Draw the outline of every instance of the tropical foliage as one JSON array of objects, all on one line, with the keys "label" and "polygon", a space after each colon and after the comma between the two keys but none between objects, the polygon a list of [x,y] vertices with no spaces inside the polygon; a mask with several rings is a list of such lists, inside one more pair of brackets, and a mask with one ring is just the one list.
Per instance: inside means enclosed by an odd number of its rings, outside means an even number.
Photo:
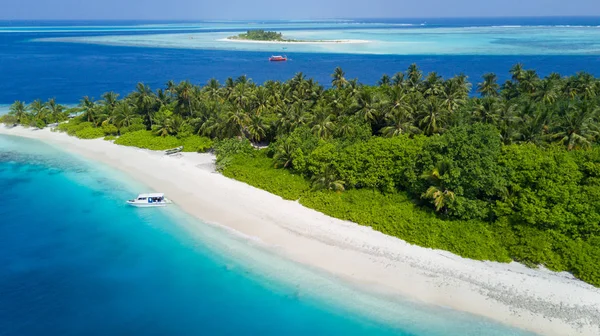
[{"label": "tropical foliage", "polygon": [[236,36],[230,38],[237,39],[253,40],[264,41],[285,41],[282,34],[274,31],[256,30],[249,30],[245,33],[243,33]]},{"label": "tropical foliage", "polygon": [[[378,85],[368,86],[348,78],[341,68],[334,69],[328,89],[300,73],[286,82],[270,81],[258,86],[245,76],[227,79],[223,85],[214,79],[203,86],[169,82],[165,88],[155,91],[140,82],[133,93],[121,99],[115,93],[107,93],[98,101],[84,97],[79,106],[80,115],[57,128],[74,135],[89,127],[101,129],[105,136],[117,136],[117,143],[159,149],[176,146],[192,139],[208,145],[208,139],[214,140],[218,167],[225,174],[340,218],[348,219],[420,245],[446,249],[472,258],[504,261],[514,259],[533,265],[543,264],[555,270],[567,270],[588,282],[600,285],[600,135],[600,80],[583,72],[566,78],[554,73],[543,78],[519,65],[512,67],[510,80],[499,84],[495,74],[487,74],[475,86],[475,95],[465,75],[444,79],[435,73],[424,75],[415,64],[404,72],[383,76]],[[11,122],[29,124],[35,119],[43,125],[57,119],[35,102],[27,106],[16,101],[8,117]],[[267,146],[259,152],[253,148]]]}]

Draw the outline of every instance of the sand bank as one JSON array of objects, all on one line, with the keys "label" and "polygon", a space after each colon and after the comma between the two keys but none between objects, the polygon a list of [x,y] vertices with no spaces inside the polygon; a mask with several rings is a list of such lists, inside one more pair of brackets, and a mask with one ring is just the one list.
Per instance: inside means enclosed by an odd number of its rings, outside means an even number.
[{"label": "sand bank", "polygon": [[0,133],[37,139],[83,157],[101,162],[128,174],[156,191],[164,192],[182,209],[204,221],[220,224],[260,241],[287,258],[306,264],[380,293],[399,295],[430,304],[444,306],[482,316],[504,323],[546,335],[600,335],[600,289],[577,280],[568,274],[529,269],[518,263],[503,264],[465,259],[447,252],[418,247],[359,225],[329,217],[300,205],[213,172],[213,155],[186,153],[179,157],[166,157],[162,153],[121,146],[102,140],[82,140],[48,130],[31,130],[18,127],[10,129],[0,126]]},{"label": "sand bank", "polygon": [[369,43],[369,40],[356,40],[352,39],[342,40],[318,40],[312,41],[308,40],[304,41],[261,41],[257,40],[237,39],[230,38],[226,38],[218,39],[218,41],[233,42],[246,43],[269,44],[322,44],[326,45],[331,44],[360,44]]}]

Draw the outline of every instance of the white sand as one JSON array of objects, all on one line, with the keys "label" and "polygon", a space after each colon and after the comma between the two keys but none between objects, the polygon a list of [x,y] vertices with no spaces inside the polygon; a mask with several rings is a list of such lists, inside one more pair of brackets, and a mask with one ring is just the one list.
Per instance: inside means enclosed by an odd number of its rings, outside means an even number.
[{"label": "white sand", "polygon": [[486,317],[508,324],[546,335],[600,335],[600,289],[577,280],[568,274],[529,269],[518,263],[503,264],[465,259],[447,252],[418,247],[359,225],[335,219],[269,193],[225,177],[213,171],[213,156],[206,154],[185,154],[179,157],[166,157],[162,153],[120,146],[101,140],[81,140],[48,130],[31,130],[18,127],[11,129],[0,126],[0,134],[9,134],[38,139],[73,153],[104,163],[130,175],[156,191],[164,192],[185,211],[205,221],[220,224],[259,240],[292,260],[307,264],[381,293],[398,294],[426,303],[444,306]]},{"label": "white sand", "polygon": [[311,40],[303,41],[260,41],[256,40],[236,39],[228,38],[217,39],[219,41],[232,42],[247,43],[268,44],[360,44],[369,43],[369,40],[357,40],[353,39],[343,40],[327,40],[309,41]]}]

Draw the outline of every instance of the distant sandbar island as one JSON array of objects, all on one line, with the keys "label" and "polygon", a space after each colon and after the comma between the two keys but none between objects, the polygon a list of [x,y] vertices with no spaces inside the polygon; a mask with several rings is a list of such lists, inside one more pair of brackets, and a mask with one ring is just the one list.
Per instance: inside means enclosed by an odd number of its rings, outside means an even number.
[{"label": "distant sandbar island", "polygon": [[367,43],[367,40],[302,40],[285,38],[282,33],[274,31],[256,30],[249,30],[245,33],[242,33],[237,35],[228,37],[222,40],[238,42],[267,43],[278,43],[319,44],[342,43]]}]

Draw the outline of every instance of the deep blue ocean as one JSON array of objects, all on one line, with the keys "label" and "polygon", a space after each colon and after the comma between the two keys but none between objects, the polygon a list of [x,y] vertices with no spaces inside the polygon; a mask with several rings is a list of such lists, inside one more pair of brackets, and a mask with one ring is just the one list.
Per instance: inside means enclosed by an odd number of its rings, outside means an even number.
[{"label": "deep blue ocean", "polygon": [[[478,318],[452,311],[405,302],[380,305],[381,298],[362,297],[357,291],[331,279],[280,259],[218,228],[195,221],[174,207],[161,211],[132,209],[123,202],[145,188],[117,172],[71,156],[40,142],[7,136],[0,136],[0,264],[0,336],[59,335],[411,335],[419,336],[482,335],[521,335],[525,333]],[[107,27],[139,25],[141,22],[0,22],[0,26],[38,27],[35,33],[20,32],[0,33],[0,104],[54,97],[63,104],[76,103],[84,94],[98,98],[104,92],[112,90],[124,94],[141,81],[157,89],[170,79],[202,83],[213,77],[220,80],[245,74],[259,83],[269,79],[284,80],[300,71],[326,85],[334,68],[341,65],[349,77],[358,77],[361,82],[373,84],[384,74],[404,70],[412,63],[417,63],[425,72],[436,71],[445,77],[465,73],[473,80],[488,72],[497,72],[502,80],[508,78],[508,70],[514,63],[521,62],[543,75],[552,72],[571,74],[584,70],[600,76],[600,57],[596,55],[582,56],[400,56],[333,54],[293,54],[293,62],[274,64],[265,62],[265,53],[254,52],[106,46],[89,44],[32,42],[36,38],[73,36],[123,34],[115,32],[64,33],[44,32],[42,27],[94,25]],[[561,18],[521,19],[428,19],[426,24],[443,27],[510,25],[598,25],[598,18]]]},{"label": "deep blue ocean", "polygon": [[[61,103],[76,103],[85,95],[98,98],[103,92],[112,91],[124,94],[133,90],[137,82],[145,82],[155,89],[163,86],[169,80],[189,80],[195,83],[204,83],[211,78],[216,78],[222,82],[228,77],[236,77],[245,74],[259,84],[267,80],[287,80],[299,71],[327,86],[331,81],[330,75],[337,66],[341,66],[349,78],[358,78],[361,83],[375,84],[383,75],[405,70],[412,63],[418,64],[424,72],[435,71],[447,78],[464,72],[474,84],[487,72],[497,72],[500,81],[508,79],[510,67],[519,62],[545,76],[553,71],[567,76],[583,70],[600,77],[600,56],[489,56],[475,55],[445,56],[419,55],[414,56],[335,54],[288,54],[293,61],[275,64],[264,61],[271,53],[240,51],[172,49],[162,48],[107,46],[88,44],[34,42],[30,40],[41,38],[75,36],[122,35],[124,32],[111,32],[108,26],[130,26],[142,24],[162,24],[166,22],[96,22],[0,22],[0,26],[24,27],[28,26],[47,27],[49,31],[54,26],[106,26],[108,31],[52,33],[37,29],[35,33],[0,33],[0,104],[10,104],[16,100],[29,101],[39,98],[46,99],[54,97]],[[390,24],[397,22],[418,24],[424,22],[430,27],[453,27],[509,25],[567,25],[600,26],[600,18],[590,17],[586,18],[510,18],[478,19],[406,19],[364,20],[364,22],[379,22]],[[127,32],[126,35],[158,33],[157,32]]]}]

